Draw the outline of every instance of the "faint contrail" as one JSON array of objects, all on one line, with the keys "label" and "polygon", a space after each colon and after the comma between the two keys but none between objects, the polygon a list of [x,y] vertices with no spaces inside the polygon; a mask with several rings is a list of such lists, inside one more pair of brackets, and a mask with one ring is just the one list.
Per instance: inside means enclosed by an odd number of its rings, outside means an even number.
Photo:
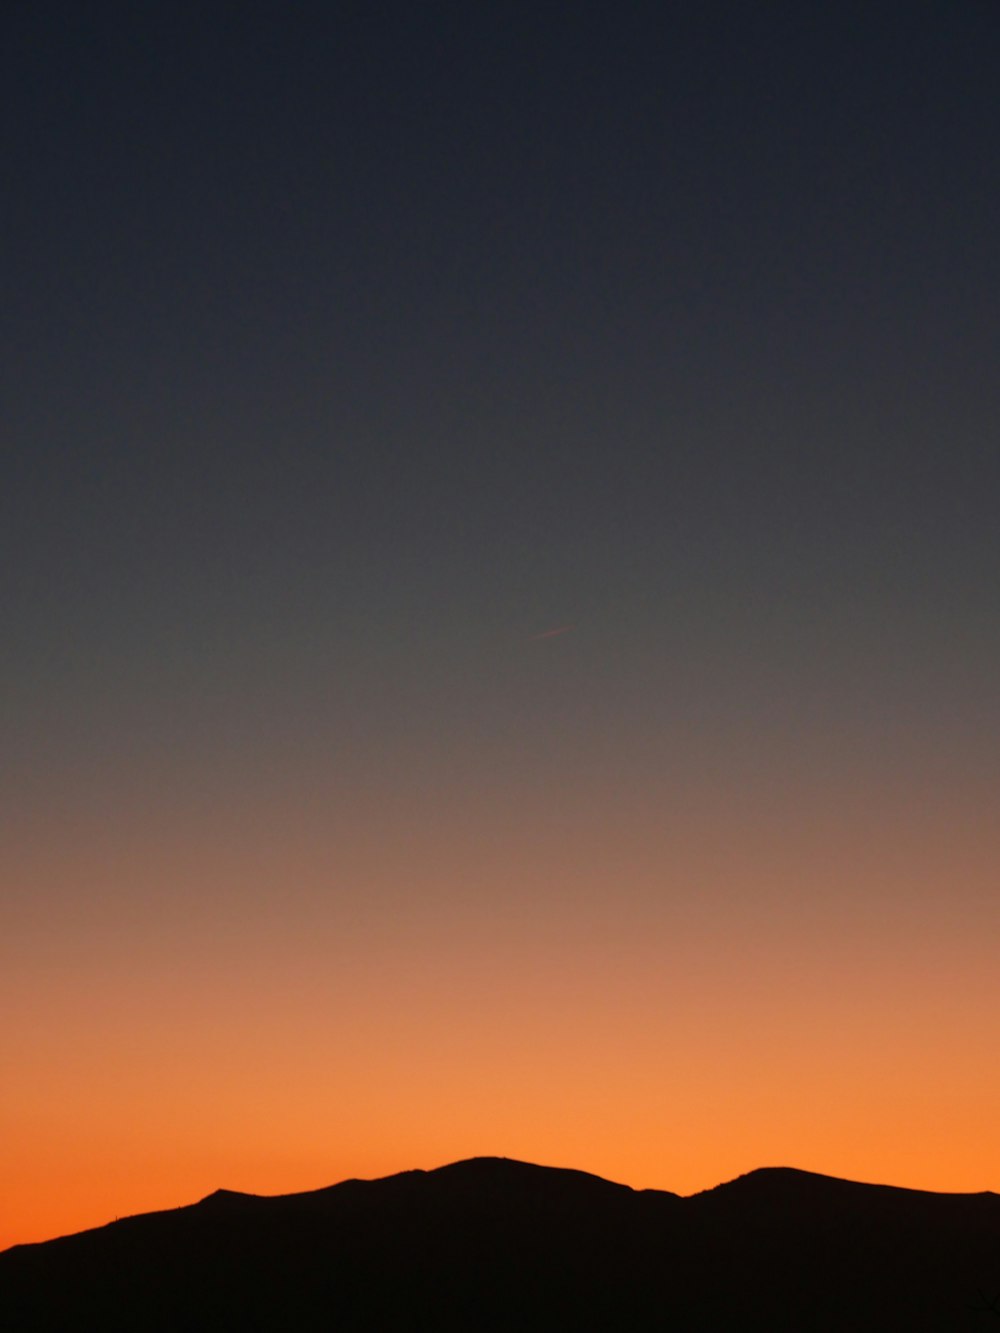
[{"label": "faint contrail", "polygon": [[555,628],[530,636],[531,641],[546,639],[559,636],[568,633],[577,627],[572,624]]}]

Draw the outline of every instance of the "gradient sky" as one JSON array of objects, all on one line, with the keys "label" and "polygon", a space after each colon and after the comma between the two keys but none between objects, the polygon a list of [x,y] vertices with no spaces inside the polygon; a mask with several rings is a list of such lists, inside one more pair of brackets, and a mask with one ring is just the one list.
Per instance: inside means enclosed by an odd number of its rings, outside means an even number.
[{"label": "gradient sky", "polygon": [[218,1187],[278,1193],[488,1152],[688,1193],[765,1164],[943,1190],[1000,1189],[1000,374],[1000,15],[994,3],[834,4],[507,4],[33,4],[7,6],[0,33],[3,116],[3,460],[0,493],[0,1247],[192,1200]]}]

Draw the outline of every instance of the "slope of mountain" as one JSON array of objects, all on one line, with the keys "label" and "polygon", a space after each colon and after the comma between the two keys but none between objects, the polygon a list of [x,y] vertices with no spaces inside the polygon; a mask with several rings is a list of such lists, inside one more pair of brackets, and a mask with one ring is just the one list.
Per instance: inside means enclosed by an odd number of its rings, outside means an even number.
[{"label": "slope of mountain", "polygon": [[124,1219],[106,1227],[0,1253],[0,1327],[31,1333],[53,1330],[338,1330],[727,1330],[922,1330],[946,1333],[1000,1327],[1000,1314],[988,1308],[1000,1291],[1000,1196],[932,1194],[849,1182],[786,1169],[761,1170],[688,1199],[660,1191],[637,1191],[583,1173],[485,1157],[368,1182],[352,1180],[318,1191],[270,1198],[220,1191],[189,1207]]}]

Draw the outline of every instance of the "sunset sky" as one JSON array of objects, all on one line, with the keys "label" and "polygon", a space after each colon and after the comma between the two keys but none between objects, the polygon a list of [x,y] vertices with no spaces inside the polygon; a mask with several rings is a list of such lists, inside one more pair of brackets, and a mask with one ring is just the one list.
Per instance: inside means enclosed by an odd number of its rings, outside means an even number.
[{"label": "sunset sky", "polygon": [[10,4],[0,26],[4,202],[0,320],[4,338],[0,531],[0,1248],[194,1200],[221,1186],[270,1194],[490,1153],[589,1170],[630,1184],[690,1193],[766,1164],[938,1190],[1000,1190],[1000,12],[993,3],[679,4],[60,4]]}]

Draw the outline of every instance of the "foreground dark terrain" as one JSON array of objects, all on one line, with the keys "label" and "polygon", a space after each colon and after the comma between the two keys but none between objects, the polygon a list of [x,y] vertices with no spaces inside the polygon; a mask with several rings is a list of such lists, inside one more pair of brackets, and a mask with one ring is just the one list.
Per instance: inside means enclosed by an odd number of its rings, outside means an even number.
[{"label": "foreground dark terrain", "polygon": [[430,1172],[414,1171],[374,1182],[350,1181],[310,1193],[269,1198],[220,1191],[189,1207],[125,1219],[99,1229],[0,1253],[0,1328],[14,1330],[283,1330],[631,1330],[911,1330],[1000,1329],[1000,1240],[1000,1195],[944,1195],[858,1184],[787,1169],[762,1170],[688,1199],[657,1191],[636,1191],[585,1174],[496,1159],[474,1159]]}]

